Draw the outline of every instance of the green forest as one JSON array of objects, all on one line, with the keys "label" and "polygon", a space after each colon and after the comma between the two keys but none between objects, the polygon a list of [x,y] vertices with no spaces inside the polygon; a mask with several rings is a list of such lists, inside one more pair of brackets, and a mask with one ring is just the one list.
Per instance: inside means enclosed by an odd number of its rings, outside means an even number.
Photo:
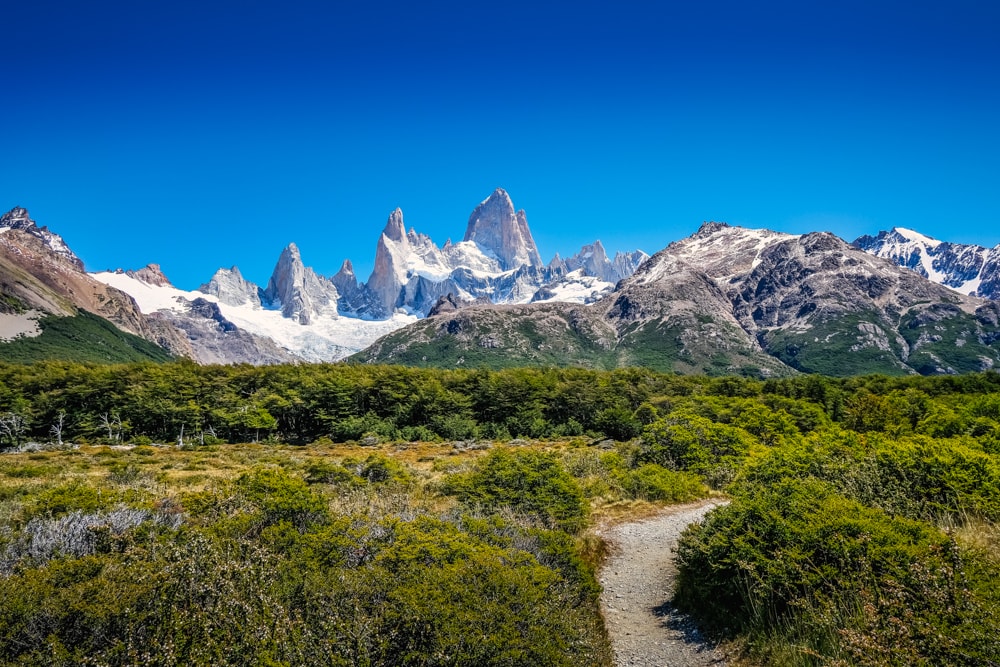
[{"label": "green forest", "polygon": [[611,665],[612,655],[599,610],[597,572],[606,549],[593,528],[601,522],[625,520],[666,505],[713,496],[729,500],[683,534],[678,555],[679,581],[674,601],[741,665],[1000,665],[1000,373],[938,377],[796,377],[768,380],[680,376],[637,369],[594,371],[576,369],[436,370],[367,365],[205,366],[179,361],[105,366],[64,362],[0,366],[0,665]]}]

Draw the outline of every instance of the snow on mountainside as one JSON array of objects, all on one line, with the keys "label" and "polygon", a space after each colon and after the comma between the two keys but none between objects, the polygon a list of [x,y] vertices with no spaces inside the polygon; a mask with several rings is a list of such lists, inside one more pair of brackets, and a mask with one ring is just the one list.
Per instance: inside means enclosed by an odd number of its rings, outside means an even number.
[{"label": "snow on mountainside", "polygon": [[[674,258],[691,263],[718,281],[724,281],[734,276],[748,272],[759,265],[763,251],[777,243],[799,237],[765,229],[752,229],[731,226],[720,222],[705,222],[694,235],[670,244],[667,249]],[[655,272],[647,272],[647,281],[656,280],[660,275]]]},{"label": "snow on mountainside", "polygon": [[976,245],[959,244],[940,241],[908,229],[896,227],[887,232],[882,230],[877,236],[863,236],[854,241],[853,245],[871,254],[885,258],[912,270],[934,282],[947,286],[960,293],[992,299],[1000,299],[1000,246],[991,249]]},{"label": "snow on mountainside", "polygon": [[632,275],[641,263],[648,259],[648,255],[639,249],[629,253],[617,252],[613,260],[609,260],[602,243],[598,240],[592,244],[584,245],[579,253],[564,260],[557,254],[546,268],[555,276],[572,273],[579,270],[585,276],[591,276],[613,285],[619,281]]},{"label": "snow on mountainside", "polygon": [[295,357],[307,361],[336,361],[368,346],[376,339],[417,319],[413,316],[397,314],[387,320],[366,320],[345,317],[331,318],[318,318],[308,326],[301,324],[298,319],[285,317],[280,310],[268,309],[249,303],[235,305],[220,301],[218,296],[199,291],[183,291],[172,286],[151,284],[122,272],[99,272],[91,275],[96,279],[130,294],[136,301],[144,314],[163,312],[186,315],[190,304],[200,299],[216,304],[223,317],[237,327],[254,335],[268,338]]},{"label": "snow on mountainside", "polygon": [[[282,251],[265,289],[245,278],[236,266],[220,269],[197,290],[187,291],[175,288],[155,263],[136,271],[108,271],[91,274],[103,291],[112,286],[138,302],[133,317],[112,314],[111,319],[127,329],[203,363],[277,363],[296,360],[336,361],[369,345],[377,338],[425,316],[443,299],[458,309],[471,304],[526,304],[532,301],[556,301],[589,304],[611,291],[617,282],[631,275],[648,256],[641,251],[617,253],[611,261],[599,240],[564,260],[557,256],[547,267],[542,263],[523,210],[516,210],[507,192],[499,188],[472,210],[462,242],[436,245],[429,236],[405,228],[401,209],[393,211],[377,241],[374,268],[367,282],[359,282],[348,259],[334,277],[321,276],[304,264],[298,248],[293,242]],[[16,208],[0,217],[0,232],[7,240],[23,234],[69,267],[68,272],[86,277],[82,263],[57,235],[37,226],[24,209]]]},{"label": "snow on mountainside", "polygon": [[585,275],[582,268],[568,273],[550,285],[541,287],[532,297],[531,302],[559,302],[588,304],[611,292],[615,286],[614,282],[603,281],[598,277]]},{"label": "snow on mountainside", "polygon": [[[542,300],[589,300],[609,290],[618,281],[632,274],[647,255],[641,251],[618,253],[613,261],[609,260],[600,241],[584,247],[579,253],[565,260],[556,256],[548,266],[543,266],[522,209],[517,212],[507,192],[498,188],[474,210],[469,219],[464,240],[439,247],[427,236],[405,228],[402,211],[397,209],[391,213],[378,242],[373,272],[364,287],[377,307],[361,312],[372,317],[382,317],[399,309],[425,317],[440,299],[450,294],[457,303],[471,304],[485,300],[495,304],[519,304]],[[580,277],[596,278],[584,286],[580,283]],[[567,275],[579,270],[581,275]]]},{"label": "snow on mountainside", "polygon": [[740,374],[767,377],[798,372],[844,375],[878,372],[892,374],[935,374],[980,371],[1000,366],[1000,303],[957,294],[883,258],[872,256],[825,231],[798,236],[706,222],[693,236],[673,243],[650,258],[630,277],[619,282],[611,293],[584,307],[561,303],[534,303],[524,306],[474,306],[459,310],[440,309],[440,313],[381,339],[354,359],[371,363],[403,363],[421,366],[451,367],[468,363],[496,367],[515,365],[572,365],[603,368],[636,365],[679,373]]}]

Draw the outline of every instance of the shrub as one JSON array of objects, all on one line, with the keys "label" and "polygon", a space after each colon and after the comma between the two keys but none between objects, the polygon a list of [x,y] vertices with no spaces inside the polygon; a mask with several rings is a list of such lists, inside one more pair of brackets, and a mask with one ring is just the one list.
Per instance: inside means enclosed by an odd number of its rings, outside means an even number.
[{"label": "shrub", "polygon": [[655,421],[643,430],[641,449],[638,456],[640,462],[654,463],[672,470],[685,470],[704,475],[713,486],[720,487],[730,480],[748,455],[754,440],[746,431],[729,425],[716,423],[706,418],[687,412],[676,412],[668,418]]},{"label": "shrub", "polygon": [[400,483],[408,483],[412,478],[412,473],[402,464],[381,454],[372,454],[363,461],[357,461],[353,459],[345,459],[343,463],[344,467],[351,472],[359,479],[371,484]]},{"label": "shrub", "polygon": [[645,464],[634,470],[629,470],[619,475],[619,481],[623,489],[630,497],[651,501],[660,501],[676,503],[695,500],[706,496],[708,490],[698,476],[691,473],[669,470],[656,464]]},{"label": "shrub", "polygon": [[[744,633],[758,640],[777,632],[787,634],[790,642],[802,646],[802,653],[828,662],[850,656],[850,664],[981,664],[982,657],[996,661],[999,647],[977,628],[983,621],[982,603],[968,587],[962,555],[949,537],[925,523],[888,515],[837,494],[830,485],[820,481],[790,479],[767,487],[745,488],[729,506],[713,511],[702,525],[687,529],[678,548],[679,579],[674,601],[718,633]],[[876,655],[862,647],[883,647]],[[805,657],[802,664],[814,664]]]},{"label": "shrub", "polygon": [[454,475],[447,478],[444,487],[446,492],[457,496],[466,503],[487,508],[505,506],[534,517],[546,524],[576,533],[586,525],[587,507],[580,487],[551,453],[522,449],[495,449],[481,461],[471,473]]},{"label": "shrub", "polygon": [[41,565],[58,556],[78,557],[93,555],[103,546],[107,546],[107,538],[121,535],[131,529],[148,522],[176,529],[181,523],[181,516],[176,513],[155,513],[150,511],[121,506],[106,512],[85,513],[78,510],[58,518],[45,518],[37,517],[28,522],[18,538],[10,545],[0,559],[0,574],[9,574],[16,564],[26,561],[33,566]]},{"label": "shrub", "polygon": [[326,502],[323,497],[316,493],[301,479],[292,476],[281,468],[256,468],[238,477],[236,485],[246,499],[259,510],[264,525],[272,525],[282,521],[287,521],[301,531],[318,522],[322,522],[327,516]]}]

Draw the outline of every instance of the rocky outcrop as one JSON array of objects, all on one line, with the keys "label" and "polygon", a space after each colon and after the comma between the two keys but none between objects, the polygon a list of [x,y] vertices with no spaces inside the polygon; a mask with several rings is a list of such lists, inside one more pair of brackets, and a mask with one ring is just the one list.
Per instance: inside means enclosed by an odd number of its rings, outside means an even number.
[{"label": "rocky outcrop", "polygon": [[317,274],[310,268],[304,266],[297,246],[293,243],[284,249],[279,258],[264,294],[264,299],[274,307],[279,308],[285,317],[296,320],[301,324],[310,324],[316,317],[336,317],[339,295],[333,283]]},{"label": "rocky outcrop", "polygon": [[162,271],[160,265],[152,263],[140,269],[133,271],[126,271],[127,274],[150,285],[163,286],[172,286],[169,280]]},{"label": "rocky outcrop", "polygon": [[219,268],[209,282],[200,286],[199,291],[216,297],[224,304],[235,306],[249,305],[256,308],[262,307],[262,290],[254,283],[244,278],[236,265],[229,269]]},{"label": "rocky outcrop", "polygon": [[350,260],[345,260],[339,270],[330,280],[336,288],[339,294],[338,311],[343,314],[350,315],[369,315],[380,310],[372,293],[364,285],[359,283]]},{"label": "rocky outcrop", "polygon": [[446,295],[440,297],[428,313],[428,317],[433,317],[445,313],[453,312],[462,308],[465,304],[458,301],[451,292]]},{"label": "rocky outcrop", "polygon": [[644,251],[638,249],[630,252],[617,252],[612,262],[612,275],[614,279],[613,283],[632,276],[638,269],[649,257]]},{"label": "rocky outcrop", "polygon": [[0,231],[6,229],[19,230],[40,240],[45,247],[52,253],[63,258],[79,271],[84,271],[83,262],[78,258],[59,235],[49,231],[46,226],[40,227],[31,219],[27,209],[20,207],[15,207],[0,217]]},{"label": "rocky outcrop", "polygon": [[584,245],[578,253],[564,260],[557,254],[547,268],[552,276],[552,280],[556,280],[562,276],[579,270],[582,276],[595,277],[605,282],[613,284],[632,275],[643,261],[650,256],[640,250],[627,253],[617,252],[613,260],[609,259],[602,242],[598,240],[591,244]]}]

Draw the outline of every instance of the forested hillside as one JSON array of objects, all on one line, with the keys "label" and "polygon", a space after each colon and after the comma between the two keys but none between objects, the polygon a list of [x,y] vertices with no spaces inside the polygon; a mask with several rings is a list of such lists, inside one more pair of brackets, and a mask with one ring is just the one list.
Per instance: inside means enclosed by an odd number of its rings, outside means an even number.
[{"label": "forested hillside", "polygon": [[724,493],[732,501],[682,538],[677,599],[732,655],[752,665],[978,665],[1000,663],[1000,373],[939,377],[829,379],[811,375],[769,381],[676,376],[635,369],[608,372],[540,369],[439,371],[350,365],[201,367],[188,363],[99,366],[51,363],[0,366],[0,539],[0,662],[25,665],[128,664],[609,665],[611,656],[596,602],[602,545],[592,531],[596,521],[631,516],[659,505]]}]

